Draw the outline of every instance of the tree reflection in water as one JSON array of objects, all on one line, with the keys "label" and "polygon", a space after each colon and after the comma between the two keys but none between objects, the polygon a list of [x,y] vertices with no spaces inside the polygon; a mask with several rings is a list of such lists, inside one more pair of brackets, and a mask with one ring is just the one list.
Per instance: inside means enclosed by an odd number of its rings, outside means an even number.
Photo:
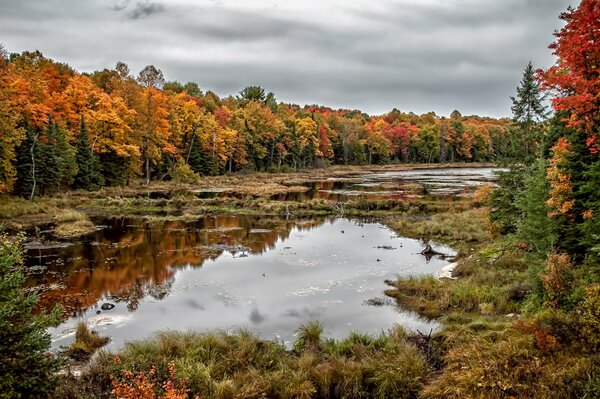
[{"label": "tree reflection in water", "polygon": [[26,262],[30,268],[41,266],[45,268],[44,272],[31,275],[30,285],[43,285],[41,307],[48,308],[61,303],[67,315],[79,315],[102,299],[126,303],[129,311],[135,311],[143,297],[149,295],[158,300],[167,296],[171,289],[176,271],[182,268],[200,268],[207,260],[219,258],[225,251],[236,255],[259,254],[274,248],[276,243],[287,238],[294,227],[300,230],[308,230],[327,222],[324,218],[298,222],[272,217],[244,217],[222,216],[208,217],[195,221],[152,221],[141,218],[118,218],[95,221],[106,227],[69,246],[30,250]]}]

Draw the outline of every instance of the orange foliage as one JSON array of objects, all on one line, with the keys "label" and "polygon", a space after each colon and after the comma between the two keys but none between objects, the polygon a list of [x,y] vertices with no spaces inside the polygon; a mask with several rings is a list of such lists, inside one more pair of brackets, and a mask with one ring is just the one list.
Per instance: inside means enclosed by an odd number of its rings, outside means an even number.
[{"label": "orange foliage", "polygon": [[574,201],[572,197],[572,186],[571,177],[562,167],[568,156],[573,153],[569,148],[569,142],[564,138],[560,138],[552,149],[553,155],[547,170],[547,177],[551,186],[550,195],[550,199],[546,202],[552,210],[550,216],[566,215],[570,212],[574,205]]},{"label": "orange foliage", "polygon": [[518,320],[513,323],[513,328],[522,333],[527,334],[532,334],[534,337],[536,349],[543,353],[549,353],[560,349],[560,342],[544,328],[540,326],[537,320],[528,321]]},{"label": "orange foliage", "polygon": [[[161,384],[156,381],[156,370],[154,366],[148,373],[140,372],[134,373],[127,370],[122,372],[121,380],[119,381],[112,377],[112,383],[113,389],[111,393],[118,399],[187,399],[189,390],[190,389],[178,387],[186,384],[186,379],[180,380],[175,376],[174,364],[169,362],[169,379]],[[157,384],[161,387],[162,393],[157,393]],[[115,362],[119,362],[118,357],[115,357]]]},{"label": "orange foliage", "polygon": [[557,308],[559,304],[559,300],[567,294],[569,289],[569,285],[568,274],[572,266],[568,255],[559,253],[550,253],[546,262],[546,269],[539,275],[548,299],[545,303],[554,308]]}]

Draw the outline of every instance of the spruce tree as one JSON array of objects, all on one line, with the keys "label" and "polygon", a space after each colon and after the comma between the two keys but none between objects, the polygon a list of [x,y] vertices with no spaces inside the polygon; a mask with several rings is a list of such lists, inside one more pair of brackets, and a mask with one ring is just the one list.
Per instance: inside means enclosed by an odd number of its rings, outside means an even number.
[{"label": "spruce tree", "polygon": [[200,145],[198,137],[194,134],[187,158],[187,164],[191,167],[193,171],[201,175],[203,171],[203,160],[202,149]]},{"label": "spruce tree", "polygon": [[546,108],[543,104],[544,99],[540,91],[540,84],[536,81],[535,72],[532,64],[530,61],[524,70],[523,77],[517,90],[517,96],[511,98],[513,104],[511,108],[513,115],[513,120],[519,124],[522,130],[525,156],[528,157],[534,153],[534,144],[536,140],[534,128],[536,124],[545,120],[547,116]]},{"label": "spruce tree", "polygon": [[126,158],[120,156],[113,150],[104,152],[99,155],[98,160],[94,159],[94,165],[98,165],[94,169],[97,176],[103,180],[99,180],[100,184],[110,186],[124,185],[128,179],[128,169],[130,161]]},{"label": "spruce tree", "polygon": [[56,310],[51,314],[38,314],[35,309],[39,296],[35,293],[25,293],[24,288],[26,278],[21,271],[22,263],[22,254],[19,242],[8,238],[5,234],[0,233],[0,356],[2,364],[0,368],[0,398],[37,398],[46,397],[52,392],[60,362],[56,357],[47,354],[51,343],[47,328],[56,324],[59,320],[59,314]]},{"label": "spruce tree", "polygon": [[82,117],[77,142],[76,158],[77,162],[78,171],[75,177],[73,184],[75,188],[79,188],[87,190],[94,190],[98,188],[98,182],[95,163],[92,149],[90,145],[84,117]]},{"label": "spruce tree", "polygon": [[35,159],[35,172],[39,182],[39,193],[42,195],[51,195],[59,191],[63,173],[63,162],[60,156],[60,151],[58,147],[59,135],[55,123],[49,118],[44,135],[43,140],[39,140],[38,147],[39,150],[37,159]]},{"label": "spruce tree", "polygon": [[524,187],[516,196],[515,202],[520,217],[517,226],[518,235],[522,240],[526,241],[535,252],[544,255],[548,253],[556,240],[556,227],[551,217],[549,217],[550,209],[547,203],[550,187],[546,178],[547,160],[540,158],[526,170],[523,176]]}]

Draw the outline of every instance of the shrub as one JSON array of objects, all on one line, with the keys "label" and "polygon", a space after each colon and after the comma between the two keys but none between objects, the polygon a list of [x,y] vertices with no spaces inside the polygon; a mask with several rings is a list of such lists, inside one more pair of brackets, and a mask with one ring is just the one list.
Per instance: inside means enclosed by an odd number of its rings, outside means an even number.
[{"label": "shrub", "polygon": [[596,284],[586,288],[586,297],[579,306],[580,316],[581,331],[583,338],[589,345],[589,350],[593,352],[600,350],[600,284]]},{"label": "shrub", "polygon": [[[158,384],[160,388],[155,387],[157,384],[155,376],[156,372],[154,367],[147,373],[141,372],[133,373],[130,371],[122,371],[121,380],[113,379],[113,389],[111,393],[118,399],[187,399],[189,390],[188,388],[178,386],[185,384],[185,380],[181,381],[176,377],[173,363],[169,363],[169,379],[162,384]],[[116,360],[118,363],[118,356]]]},{"label": "shrub", "polygon": [[192,169],[189,165],[182,162],[180,162],[175,168],[172,175],[173,180],[179,183],[195,184],[200,181],[200,176],[195,172]]},{"label": "shrub", "polygon": [[564,304],[571,291],[571,272],[572,266],[568,255],[559,253],[551,253],[547,258],[545,270],[539,275],[542,282],[546,298],[545,303],[553,308],[557,308]]}]

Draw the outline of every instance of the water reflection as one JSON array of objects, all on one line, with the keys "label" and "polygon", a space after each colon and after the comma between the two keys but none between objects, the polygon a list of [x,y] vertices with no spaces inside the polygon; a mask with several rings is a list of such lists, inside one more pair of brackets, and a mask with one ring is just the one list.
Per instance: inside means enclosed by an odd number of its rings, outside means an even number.
[{"label": "water reflection", "polygon": [[177,268],[193,265],[199,268],[206,260],[218,258],[225,250],[235,256],[262,253],[274,247],[277,241],[288,237],[292,229],[307,230],[323,223],[323,219],[307,220],[297,223],[276,218],[219,216],[205,218],[195,221],[150,221],[140,218],[117,218],[99,221],[105,227],[80,241],[67,246],[33,248],[27,251],[26,265],[41,272],[33,275],[32,285],[41,285],[47,289],[42,296],[42,306],[50,307],[58,303],[74,315],[95,304],[101,298],[109,295],[118,300],[126,301],[131,309],[136,309],[140,299],[147,295],[165,295]]},{"label": "water reflection", "polygon": [[[72,316],[52,332],[55,346],[67,344],[72,337],[76,322],[82,319],[112,338],[112,345],[119,346],[126,340],[146,337],[164,328],[205,330],[249,326],[262,337],[290,342],[299,323],[316,319],[325,322],[330,336],[340,339],[353,330],[375,334],[397,322],[424,332],[432,326],[414,315],[398,312],[394,306],[369,306],[369,300],[383,297],[384,279],[392,279],[399,275],[432,273],[449,263],[437,256],[428,261],[420,254],[423,242],[398,236],[381,224],[355,220],[328,218],[291,221],[269,217],[209,217],[193,222],[174,221],[152,222],[141,219],[114,219],[105,221],[106,228],[67,247],[29,250],[27,262],[31,270],[46,270],[32,276],[36,283],[45,285],[48,289],[43,296],[44,304],[63,303],[70,311]],[[436,245],[439,252],[452,253],[451,249]],[[102,303],[115,304],[114,308],[101,308]]]},{"label": "water reflection", "polygon": [[423,195],[446,196],[468,196],[478,187],[484,184],[492,182],[496,179],[496,173],[503,170],[499,168],[438,168],[436,169],[417,169],[397,171],[392,171],[354,177],[349,181],[332,180],[308,182],[303,184],[309,189],[304,192],[296,192],[273,195],[271,200],[288,201],[303,201],[315,199],[323,199],[338,202],[343,202],[351,199],[362,198],[374,201],[381,200],[401,201]]}]

